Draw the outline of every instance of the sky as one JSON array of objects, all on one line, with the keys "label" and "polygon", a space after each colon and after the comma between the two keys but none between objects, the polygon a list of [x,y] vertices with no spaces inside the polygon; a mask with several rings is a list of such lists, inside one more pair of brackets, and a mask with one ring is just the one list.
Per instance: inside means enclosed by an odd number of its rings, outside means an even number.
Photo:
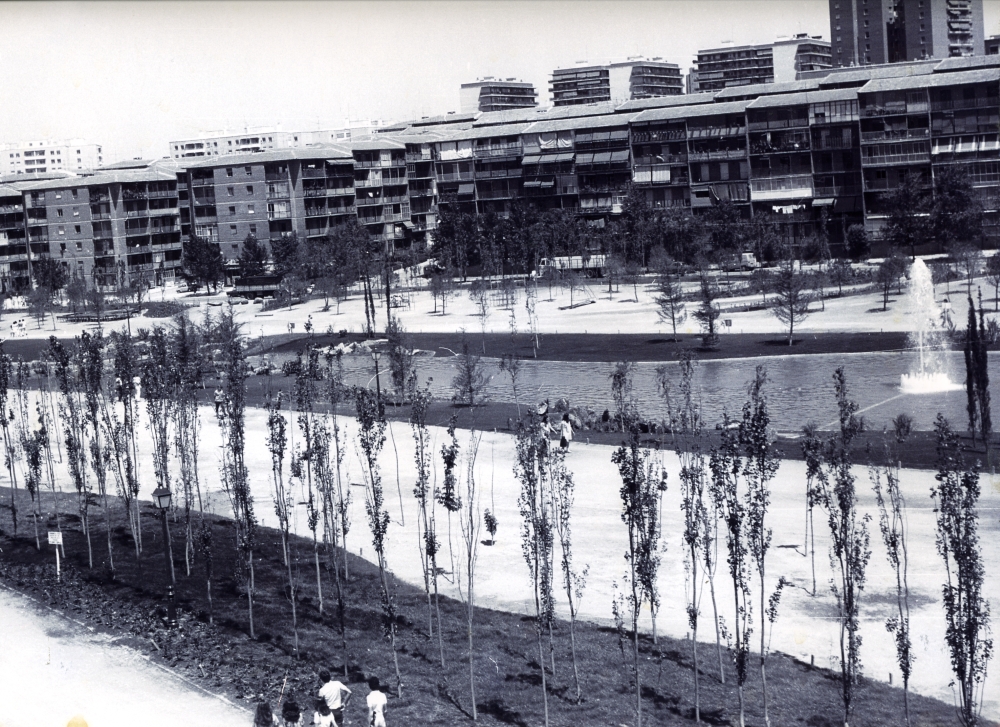
[{"label": "sky", "polygon": [[[0,2],[0,142],[81,137],[103,145],[105,161],[166,155],[169,141],[197,136],[202,132],[260,127],[306,130],[342,127],[346,118],[400,120],[459,110],[459,85],[487,75],[534,82],[542,105],[549,105],[548,79],[552,70],[582,61],[604,62],[634,55],[659,56],[688,70],[697,50],[725,43],[764,43],[793,33],[830,36],[828,0],[580,0],[575,2],[532,0],[479,2],[468,0],[347,0],[326,2]],[[1000,0],[984,0],[986,35],[1000,34]]]}]

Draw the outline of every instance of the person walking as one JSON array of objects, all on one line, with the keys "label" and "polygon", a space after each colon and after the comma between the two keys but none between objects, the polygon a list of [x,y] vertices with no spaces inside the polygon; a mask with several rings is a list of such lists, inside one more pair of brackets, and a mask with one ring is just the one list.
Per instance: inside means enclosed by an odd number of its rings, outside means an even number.
[{"label": "person walking", "polygon": [[344,711],[351,697],[351,690],[339,681],[331,679],[330,671],[320,670],[319,677],[322,685],[319,691],[319,697],[324,699],[334,718],[334,722],[337,727],[344,727]]},{"label": "person walking", "polygon": [[217,416],[220,414],[220,410],[225,401],[225,395],[222,389],[216,388],[214,396],[215,413]]},{"label": "person walking", "polygon": [[562,419],[560,426],[560,445],[564,450],[568,450],[569,444],[573,438],[573,428],[568,413],[564,413]]},{"label": "person walking", "polygon": [[313,723],[314,727],[336,727],[335,719],[324,698],[319,698],[316,703],[313,718]]},{"label": "person walking", "polygon": [[387,696],[381,691],[380,684],[380,679],[374,676],[369,679],[368,683],[370,691],[366,699],[368,709],[369,717],[368,723],[369,727],[386,727],[384,714],[387,703]]},{"label": "person walking", "polygon": [[282,706],[282,718],[284,727],[302,727],[303,723],[301,710],[297,703],[290,696]]}]

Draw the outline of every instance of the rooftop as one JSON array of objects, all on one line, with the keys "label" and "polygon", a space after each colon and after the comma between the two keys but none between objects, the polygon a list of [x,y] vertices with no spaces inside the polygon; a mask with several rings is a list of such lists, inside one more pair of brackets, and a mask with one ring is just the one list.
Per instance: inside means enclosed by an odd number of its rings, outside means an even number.
[{"label": "rooftop", "polygon": [[859,93],[868,93],[969,84],[995,82],[1000,81],[1000,67],[993,67],[981,69],[937,74],[926,74],[893,78],[877,78],[870,81],[859,89]]}]

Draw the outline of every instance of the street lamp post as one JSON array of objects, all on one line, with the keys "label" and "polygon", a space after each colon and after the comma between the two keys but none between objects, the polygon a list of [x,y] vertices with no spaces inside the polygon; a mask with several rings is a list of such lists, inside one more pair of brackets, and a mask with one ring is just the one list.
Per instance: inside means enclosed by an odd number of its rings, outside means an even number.
[{"label": "street lamp post", "polygon": [[380,358],[381,352],[377,350],[373,350],[371,354],[375,364],[375,373],[377,396],[380,402],[381,401],[379,367],[378,363]]},{"label": "street lamp post", "polygon": [[155,505],[160,511],[164,542],[164,554],[170,576],[170,583],[167,587],[168,609],[168,624],[170,628],[177,628],[177,619],[175,599],[175,589],[176,581],[169,530],[167,520],[167,512],[170,506],[172,494],[169,489],[161,487],[154,490],[152,494]]}]

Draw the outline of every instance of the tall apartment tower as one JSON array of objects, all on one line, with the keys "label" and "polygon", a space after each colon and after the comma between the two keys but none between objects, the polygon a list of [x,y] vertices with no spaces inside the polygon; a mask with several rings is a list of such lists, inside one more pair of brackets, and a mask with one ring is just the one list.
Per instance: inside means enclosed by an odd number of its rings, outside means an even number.
[{"label": "tall apartment tower", "polygon": [[771,44],[720,47],[698,51],[696,64],[689,76],[689,93],[715,91],[734,86],[768,83],[778,83],[795,81],[799,72],[825,69],[831,67],[830,44],[817,36],[811,37],[806,34],[798,34],[792,37],[780,39]]},{"label": "tall apartment tower", "polygon": [[882,64],[931,58],[943,58],[984,54],[983,0],[829,0],[833,64],[839,66]]},{"label": "tall apartment tower", "polygon": [[549,89],[555,106],[562,106],[612,101],[621,102],[638,99],[683,94],[683,85],[679,66],[656,57],[651,59],[633,58],[604,65],[580,65],[570,68],[553,70]]},{"label": "tall apartment tower", "polygon": [[95,169],[103,164],[103,152],[101,146],[81,139],[67,140],[39,140],[0,144],[0,174],[7,175],[30,174],[44,174],[56,171],[78,172]]},{"label": "tall apartment tower", "polygon": [[462,84],[460,88],[460,109],[462,113],[501,111],[513,109],[538,107],[537,94],[533,84],[512,78],[500,79],[486,77],[475,82]]}]

